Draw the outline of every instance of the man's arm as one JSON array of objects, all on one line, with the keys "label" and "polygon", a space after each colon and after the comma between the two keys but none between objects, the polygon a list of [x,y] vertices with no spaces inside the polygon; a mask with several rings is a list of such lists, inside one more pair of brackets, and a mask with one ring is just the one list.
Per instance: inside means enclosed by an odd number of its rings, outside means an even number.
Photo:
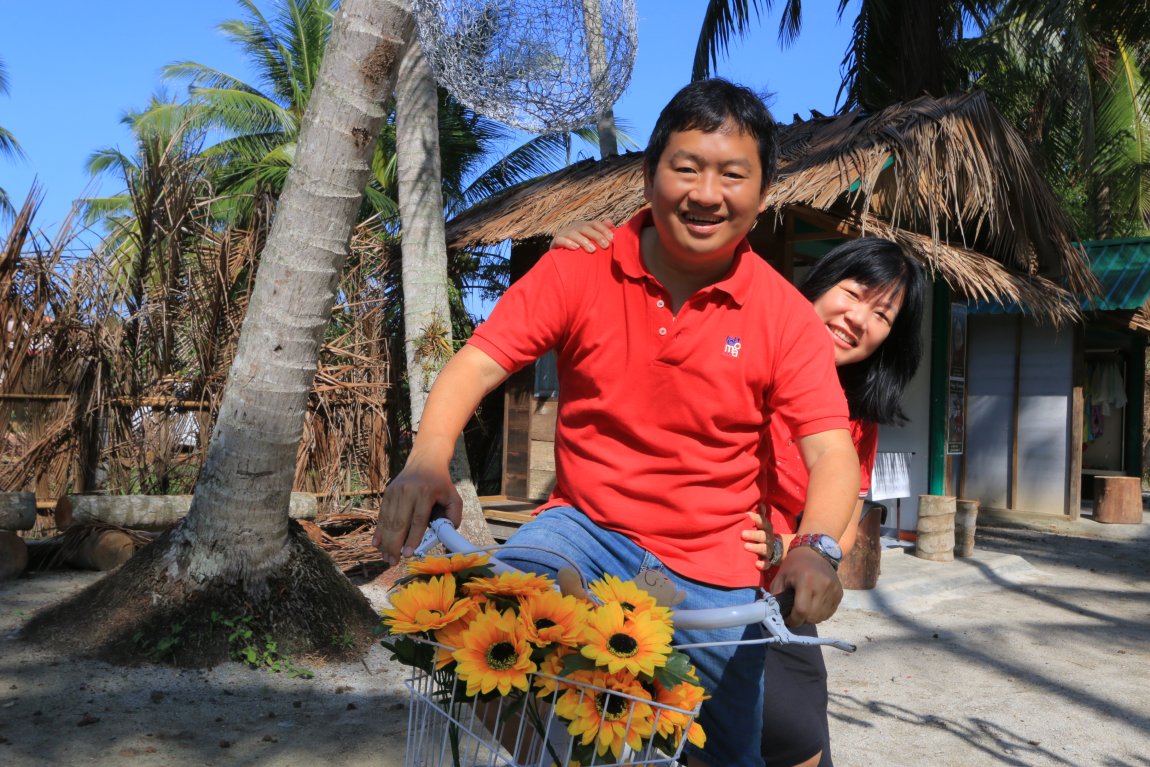
[{"label": "man's arm", "polygon": [[[797,442],[809,473],[806,504],[798,530],[798,534],[821,533],[841,541],[851,521],[858,499],[860,471],[858,457],[848,430],[836,429],[798,438]],[[842,598],[842,587],[833,567],[818,553],[808,548],[801,547],[788,551],[770,588],[775,594],[792,587],[795,591],[795,604],[788,622],[792,625],[822,622],[833,614]]]},{"label": "man's arm", "polygon": [[469,345],[461,348],[441,371],[431,389],[412,449],[404,468],[387,487],[383,497],[372,544],[381,551],[388,566],[398,563],[401,552],[407,556],[419,542],[428,524],[431,510],[435,504],[444,505],[450,520],[458,527],[462,514],[462,501],[450,477],[449,466],[456,442],[483,397],[507,379],[508,372],[483,351]]}]

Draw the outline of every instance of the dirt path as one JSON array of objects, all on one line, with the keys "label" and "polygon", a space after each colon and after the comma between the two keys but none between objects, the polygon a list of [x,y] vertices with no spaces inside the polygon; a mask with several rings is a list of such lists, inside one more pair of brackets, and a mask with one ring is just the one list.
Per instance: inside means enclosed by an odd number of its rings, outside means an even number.
[{"label": "dirt path", "polygon": [[39,606],[71,594],[99,576],[93,573],[37,573],[0,586],[0,665],[0,762],[8,767],[63,765],[71,767],[182,767],[194,765],[258,765],[270,767],[325,765],[389,767],[403,764],[402,744],[407,724],[403,670],[386,663],[386,652],[376,647],[362,663],[321,666],[305,664],[316,673],[314,679],[299,679],[229,664],[207,671],[176,670],[159,667],[123,669],[100,663],[55,656],[6,637]]},{"label": "dirt path", "polygon": [[838,767],[962,767],[990,765],[1137,767],[1150,766],[1150,585],[1150,540],[1102,540],[1019,530],[979,530],[979,550],[1017,555],[1034,567],[1034,578],[1003,576],[988,568],[982,584],[947,591],[947,567],[910,557],[919,569],[938,570],[936,595],[923,594],[886,607],[881,613],[842,609],[832,620],[830,632],[860,641],[857,655],[826,654],[830,678],[832,743]]},{"label": "dirt path", "polygon": [[[843,608],[823,632],[860,643],[855,656],[827,650],[836,764],[840,767],[963,767],[987,765],[1150,767],[1150,701],[1145,682],[1150,673],[1150,536],[1120,541],[1011,530],[981,530],[977,547],[985,558],[943,565],[910,558],[896,562],[885,558],[878,589],[864,594],[878,610]],[[190,767],[194,765],[259,765],[263,767],[394,767],[402,766],[407,714],[401,668],[390,667],[378,648],[361,663],[320,667],[310,681],[230,665],[207,671],[180,671],[156,667],[124,669],[52,655],[7,638],[35,609],[86,585],[96,574],[72,572],[34,575],[0,585],[0,763],[8,767],[63,765],[78,767]]]}]

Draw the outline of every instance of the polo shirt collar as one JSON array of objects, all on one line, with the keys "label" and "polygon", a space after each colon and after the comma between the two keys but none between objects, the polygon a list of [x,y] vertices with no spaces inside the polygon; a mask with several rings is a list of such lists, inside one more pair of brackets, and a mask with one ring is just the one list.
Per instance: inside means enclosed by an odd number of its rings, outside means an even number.
[{"label": "polo shirt collar", "polygon": [[[613,252],[613,257],[627,277],[634,279],[654,279],[641,261],[641,231],[652,224],[652,214],[649,208],[644,208],[635,215],[616,231]],[[747,300],[752,282],[753,266],[750,259],[758,257],[751,249],[747,239],[743,238],[736,247],[734,260],[731,268],[725,276],[708,288],[720,291],[727,295],[740,306]]]}]

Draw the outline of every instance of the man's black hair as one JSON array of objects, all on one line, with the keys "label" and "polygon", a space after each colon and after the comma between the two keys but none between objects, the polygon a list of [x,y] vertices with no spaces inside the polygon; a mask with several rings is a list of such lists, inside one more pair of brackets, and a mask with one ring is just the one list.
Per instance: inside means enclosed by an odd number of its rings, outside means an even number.
[{"label": "man's black hair", "polygon": [[720,78],[712,78],[693,82],[681,89],[664,108],[659,116],[644,154],[648,178],[652,177],[672,133],[694,130],[710,133],[718,130],[730,120],[738,129],[756,140],[763,173],[762,190],[774,180],[777,154],[777,125],[761,98],[749,89]]},{"label": "man's black hair", "polygon": [[919,366],[923,353],[920,332],[923,319],[926,278],[921,265],[893,241],[867,237],[847,242],[828,252],[811,268],[799,287],[800,292],[812,303],[843,280],[854,280],[871,289],[900,286],[903,292],[903,301],[887,338],[870,357],[865,360],[838,368],[839,378],[846,394],[851,417],[876,423],[900,425],[908,419],[900,406],[903,392]]}]

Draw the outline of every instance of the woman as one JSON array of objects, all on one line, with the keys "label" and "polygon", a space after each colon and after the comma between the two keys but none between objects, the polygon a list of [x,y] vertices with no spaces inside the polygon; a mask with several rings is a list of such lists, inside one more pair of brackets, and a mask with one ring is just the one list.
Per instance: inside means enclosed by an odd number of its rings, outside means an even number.
[{"label": "woman", "polygon": [[[923,356],[920,335],[926,283],[922,267],[895,243],[875,238],[863,238],[842,244],[824,255],[809,271],[798,288],[811,303],[831,336],[839,378],[850,408],[852,435],[862,468],[860,496],[852,521],[840,543],[845,554],[853,545],[876,453],[878,425],[905,423],[900,401]],[[768,651],[764,675],[765,695],[762,752],[767,767],[830,767],[826,669],[819,647],[773,645]],[[786,426],[775,420],[761,450],[764,468],[761,483],[766,517],[750,514],[757,528],[744,533],[745,546],[761,557],[765,585],[769,587],[774,576],[766,562],[773,547],[768,545],[776,533],[782,537],[784,552],[794,534],[805,503],[807,480],[805,464]],[[556,234],[551,246],[589,250],[608,246],[613,235],[609,222],[578,222]],[[798,634],[815,635],[813,625],[792,629]]]},{"label": "woman", "polygon": [[[853,545],[876,454],[878,425],[906,422],[900,400],[922,357],[920,334],[926,282],[921,266],[892,241],[864,237],[836,247],[812,267],[799,286],[832,337],[837,371],[850,409],[852,434],[862,469],[859,498],[852,521],[840,543],[845,555]],[[764,676],[765,689],[763,755],[767,767],[830,767],[826,669],[819,647],[773,646],[768,650]],[[783,551],[797,528],[806,495],[806,470],[786,426],[772,421],[769,443],[764,443],[763,496],[769,520],[761,529],[744,533],[747,547],[765,557],[769,555],[767,543],[775,533],[783,536]],[[794,628],[795,633],[815,635],[813,625]],[[773,575],[768,571],[763,581],[769,586]]]}]

